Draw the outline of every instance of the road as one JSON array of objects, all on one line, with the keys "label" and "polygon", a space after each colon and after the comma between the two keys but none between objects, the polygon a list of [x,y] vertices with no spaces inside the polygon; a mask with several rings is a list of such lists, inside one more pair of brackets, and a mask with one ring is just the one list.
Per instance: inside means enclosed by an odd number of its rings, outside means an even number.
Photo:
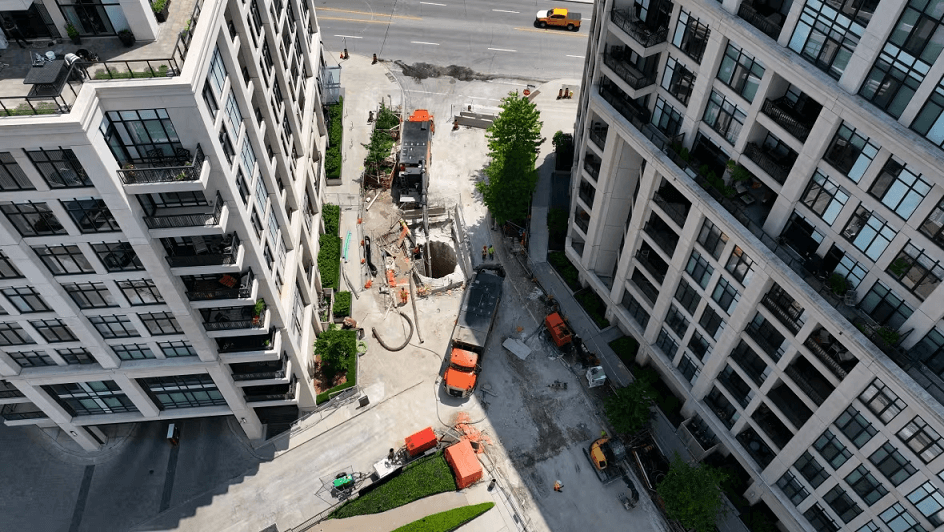
[{"label": "road", "polygon": [[[554,78],[581,78],[593,4],[572,2],[551,2],[544,0],[441,0],[431,1],[409,0],[350,1],[340,0],[323,0],[316,4],[325,46],[335,56],[346,47],[350,53],[370,56],[375,53],[385,61],[402,61],[407,64],[421,62],[443,67],[454,65],[467,68],[478,74],[543,81]],[[533,26],[536,11],[551,7],[565,7],[583,14],[584,27],[576,32],[554,29],[540,29]]]}]

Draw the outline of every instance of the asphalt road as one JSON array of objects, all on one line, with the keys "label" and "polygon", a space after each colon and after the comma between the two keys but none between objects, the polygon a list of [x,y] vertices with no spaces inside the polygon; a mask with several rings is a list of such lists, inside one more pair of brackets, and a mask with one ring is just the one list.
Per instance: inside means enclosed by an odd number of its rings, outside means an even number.
[{"label": "asphalt road", "polygon": [[[468,68],[479,74],[541,81],[557,78],[581,78],[593,5],[588,3],[535,0],[441,0],[430,1],[409,0],[323,0],[316,4],[325,47],[335,56],[346,47],[350,53],[370,56],[375,53],[385,61],[402,61],[407,64],[421,62],[443,67],[454,65]],[[584,27],[575,32],[555,29],[539,29],[534,26],[535,12],[553,7],[564,7],[582,14]]]}]

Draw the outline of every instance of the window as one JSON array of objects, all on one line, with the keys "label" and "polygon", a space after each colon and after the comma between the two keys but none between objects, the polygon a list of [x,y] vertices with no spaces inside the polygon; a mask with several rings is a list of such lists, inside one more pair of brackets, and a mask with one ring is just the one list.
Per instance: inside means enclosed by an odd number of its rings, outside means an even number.
[{"label": "window", "polygon": [[651,123],[655,126],[667,136],[673,137],[678,134],[682,124],[683,115],[666,102],[663,98],[658,97],[652,116]]},{"label": "window", "polygon": [[809,451],[805,451],[798,460],[794,463],[794,467],[810,484],[814,489],[819,487],[829,476],[823,466],[811,455]]},{"label": "window", "polygon": [[745,330],[758,344],[764,352],[776,362],[780,360],[785,350],[784,346],[785,338],[773,323],[765,318],[759,311]]},{"label": "window", "polygon": [[693,332],[688,345],[690,350],[699,360],[703,361],[712,348],[710,344],[697,330]]},{"label": "window", "polygon": [[823,499],[836,513],[844,523],[847,523],[863,512],[862,510],[854,500],[843,490],[841,486],[837,485],[824,495]]},{"label": "window", "polygon": [[144,268],[132,247],[128,242],[114,242],[112,243],[106,243],[92,244],[92,248],[101,261],[105,268],[110,272],[143,270]]},{"label": "window", "polygon": [[96,364],[97,360],[84,348],[72,348],[70,349],[58,349],[57,352],[65,361],[68,365],[79,365]]},{"label": "window", "polygon": [[91,381],[43,386],[44,390],[55,398],[68,411],[74,416],[90,415],[138,411],[131,400],[122,392],[120,387],[113,381]]},{"label": "window", "polygon": [[835,532],[839,530],[839,527],[819,504],[815,503],[802,514],[809,521],[814,530],[818,532]]},{"label": "window", "polygon": [[880,325],[885,325],[893,329],[898,329],[913,313],[913,309],[909,306],[896,294],[887,287],[881,281],[877,281],[859,304],[859,308],[866,312],[876,322]]},{"label": "window", "polygon": [[139,316],[151,335],[158,335],[177,334],[183,332],[178,323],[171,313],[167,312],[143,314]]},{"label": "window", "polygon": [[38,236],[63,235],[68,233],[49,208],[46,203],[38,203],[29,202],[20,204],[12,203],[2,204],[0,208],[21,235],[25,237]]},{"label": "window", "polygon": [[675,32],[673,37],[672,44],[691,58],[696,62],[700,62],[706,47],[710,33],[708,26],[702,24],[686,10],[682,9],[679,16]]},{"label": "window", "polygon": [[844,122],[834,136],[824,156],[824,160],[848,177],[857,184],[881,148],[866,137]]},{"label": "window", "polygon": [[718,375],[717,380],[728,392],[743,408],[747,407],[754,395],[750,386],[734,369],[731,365],[726,365],[722,372]]},{"label": "window", "polygon": [[765,72],[765,67],[752,56],[748,54],[733,43],[729,41],[717,75],[718,79],[730,87],[749,102],[753,102],[761,80]]},{"label": "window", "polygon": [[710,97],[703,116],[703,121],[732,145],[736,143],[740,131],[746,118],[746,113],[735,105],[727,100],[722,94],[712,90]]},{"label": "window", "polygon": [[114,307],[119,306],[104,283],[84,283],[74,284],[62,284],[63,287],[77,305],[81,309]]},{"label": "window", "polygon": [[897,502],[880,514],[881,520],[894,532],[927,532],[901,504]]},{"label": "window", "polygon": [[700,296],[696,290],[691,285],[688,281],[683,278],[680,281],[675,294],[675,299],[681,303],[682,307],[686,309],[688,313],[694,315],[694,312],[700,301]]},{"label": "window", "polygon": [[926,517],[933,525],[939,527],[944,525],[944,495],[930,482],[926,482],[908,495],[908,500],[913,503],[920,513]]},{"label": "window", "polygon": [[253,175],[256,161],[256,157],[248,137],[244,139],[241,152],[241,159],[244,171],[246,171],[247,175]]},{"label": "window", "polygon": [[655,344],[655,346],[659,348],[668,360],[673,359],[678,349],[678,345],[672,337],[668,333],[665,328],[662,328]]},{"label": "window", "polygon": [[942,199],[934,208],[919,228],[921,232],[932,240],[939,247],[944,248],[944,199]]},{"label": "window", "polygon": [[152,359],[156,358],[150,347],[146,344],[127,344],[123,345],[112,345],[110,346],[117,356],[122,360],[129,360]]},{"label": "window", "polygon": [[887,424],[895,418],[906,406],[904,402],[890,389],[879,379],[876,377],[862,393],[859,398],[862,403],[875,415],[883,422]]},{"label": "window", "polygon": [[[824,2],[810,0],[806,2],[788,46],[819,69],[838,80],[849,62],[868,22],[868,18],[861,17],[856,21],[853,14],[835,10],[836,2]],[[870,2],[869,17],[878,2]],[[865,2],[854,2],[861,5]],[[851,0],[845,2],[852,4]]]},{"label": "window", "polygon": [[164,298],[162,297],[153,281],[149,279],[138,280],[118,281],[117,285],[132,306],[159,304],[164,303]]},{"label": "window", "polygon": [[[273,242],[278,240],[279,228],[279,224],[277,218],[275,214],[275,209],[271,209],[269,213],[268,226],[269,233],[271,238]],[[280,264],[282,263],[280,260]]]},{"label": "window", "polygon": [[852,490],[859,495],[866,504],[870,506],[877,502],[889,492],[871,473],[864,465],[859,465],[853,472],[846,476],[845,480]]},{"label": "window", "polygon": [[25,151],[28,157],[50,187],[54,189],[61,188],[88,187],[93,185],[91,181],[71,149],[64,149],[48,150],[41,149],[34,151]]},{"label": "window", "polygon": [[650,318],[649,313],[638,303],[629,290],[624,290],[621,304],[633,319],[644,331],[647,326]]},{"label": "window", "polygon": [[170,342],[159,342],[158,345],[165,357],[172,358],[180,357],[197,356],[197,352],[189,343],[182,341],[174,341]]},{"label": "window", "polygon": [[686,270],[696,283],[703,288],[706,288],[709,281],[713,273],[713,268],[697,251],[693,250],[687,265]]},{"label": "window", "polygon": [[103,200],[98,198],[87,198],[81,199],[65,200],[61,203],[82,233],[115,232],[121,230],[117,222]]},{"label": "window", "polygon": [[2,252],[0,252],[0,278],[7,279],[22,278],[23,276],[15,267],[7,256]]},{"label": "window", "polygon": [[908,424],[897,433],[898,438],[909,447],[925,464],[929,463],[940,455],[944,450],[941,445],[941,436],[919,416],[915,416]]},{"label": "window", "polygon": [[849,289],[856,289],[862,281],[868,272],[867,268],[858,262],[850,255],[845,254],[836,267],[833,272],[845,276]]},{"label": "window", "polygon": [[260,215],[266,211],[266,205],[268,196],[268,192],[265,184],[263,179],[261,177],[256,181],[255,194],[256,202],[257,206],[257,210]]},{"label": "window", "polygon": [[834,470],[842,466],[851,456],[851,454],[843,443],[842,444],[828,428],[814,443],[813,446]]},{"label": "window", "polygon": [[716,259],[719,259],[722,251],[728,240],[728,236],[710,221],[706,218],[704,222],[697,238],[698,243],[712,256]]},{"label": "window", "polygon": [[209,68],[208,79],[215,90],[217,95],[222,95],[222,91],[227,73],[219,48],[215,47]]},{"label": "window", "polygon": [[700,374],[700,369],[688,355],[689,354],[683,354],[677,367],[681,374],[685,377],[688,382],[693,384]]},{"label": "window", "polygon": [[876,262],[897,233],[886,221],[860,204],[842,232],[843,236],[870,259]]},{"label": "window", "polygon": [[724,277],[720,277],[712,294],[712,299],[717,302],[721,309],[730,315],[732,307],[735,305],[739,298],[739,294],[735,287]]},{"label": "window", "polygon": [[31,321],[30,324],[47,342],[52,343],[75,341],[78,340],[71,331],[68,326],[58,319],[52,319],[50,320],[43,320]]},{"label": "window", "polygon": [[4,295],[17,309],[20,313],[43,312],[50,310],[37,291],[31,287],[12,287],[1,290]]},{"label": "window", "polygon": [[216,117],[219,110],[219,106],[215,95],[214,95],[210,79],[209,76],[202,90],[202,97],[212,117]]},{"label": "window", "polygon": [[923,301],[939,286],[944,278],[944,268],[941,267],[940,262],[927,255],[923,249],[919,249],[914,245],[913,241],[909,241],[885,270],[910,292]]},{"label": "window", "polygon": [[869,457],[870,462],[877,467],[880,472],[896,487],[912,476],[917,471],[905,457],[890,443],[886,442]]},{"label": "window", "polygon": [[882,530],[876,525],[875,525],[873,521],[868,521],[866,524],[859,528],[856,532],[879,532]]},{"label": "window", "polygon": [[834,182],[817,170],[812,177],[800,201],[831,226],[849,198],[848,193]]},{"label": "window", "polygon": [[781,235],[785,243],[802,256],[806,256],[815,252],[816,248],[824,241],[824,235],[815,229],[817,227],[801,214],[794,210],[788,222]]},{"label": "window", "polygon": [[223,152],[228,164],[231,166],[233,162],[235,156],[235,152],[231,141],[229,136],[225,130],[221,130],[219,134],[218,139],[221,145]]},{"label": "window", "polygon": [[944,375],[944,336],[939,329],[936,327],[928,331],[924,337],[912,348],[910,355],[924,363],[927,367],[937,375]]},{"label": "window", "polygon": [[0,152],[0,190],[5,191],[30,190],[34,190],[35,188],[10,152]]},{"label": "window", "polygon": [[0,323],[0,346],[20,345],[31,344],[35,343],[29,335],[24,331],[20,325],[15,322],[10,322],[6,323]]},{"label": "window", "polygon": [[788,471],[778,480],[777,485],[796,507],[797,506],[808,497],[809,493],[796,478],[791,472]]},{"label": "window", "polygon": [[744,286],[748,284],[752,275],[753,262],[747,254],[738,246],[735,245],[725,267],[725,268],[736,280]]},{"label": "window", "polygon": [[906,165],[892,156],[886,163],[881,172],[869,190],[870,194],[880,200],[885,206],[894,211],[897,215],[906,220],[908,219],[931,189],[931,185],[920,177],[921,175],[908,170]]},{"label": "window", "polygon": [[915,131],[939,147],[944,147],[944,77],[938,85],[925,103],[923,107],[914,120],[911,125],[911,129]]},{"label": "window", "polygon": [[679,101],[683,105],[687,105],[689,101],[693,88],[695,80],[695,75],[683,64],[676,59],[669,55],[663,75],[661,86]]},{"label": "window", "polygon": [[699,323],[703,328],[712,338],[717,339],[719,336],[724,324],[722,318],[709,306],[705,306],[700,319]]},{"label": "window", "polygon": [[221,405],[227,404],[209,374],[198,374],[196,375],[179,375],[164,377],[155,377],[140,379],[138,381],[155,401],[162,410],[181,408],[186,408]]},{"label": "window", "polygon": [[166,109],[143,109],[141,110],[113,111],[106,112],[100,129],[113,155],[119,164],[123,165],[140,161],[151,162],[168,157],[177,157],[178,150],[182,148],[178,135]]},{"label": "window", "polygon": [[864,418],[855,408],[850,406],[837,418],[834,424],[857,448],[860,448],[866,443],[876,434],[876,430],[867,419]]},{"label": "window", "polygon": [[233,139],[238,139],[242,120],[242,115],[240,111],[238,103],[232,91],[230,91],[228,96],[225,110],[231,133]]},{"label": "window", "polygon": [[92,316],[88,317],[90,323],[96,328],[103,338],[109,339],[113,338],[136,337],[140,335],[128,317],[124,315],[108,315],[104,316]]},{"label": "window", "polygon": [[7,355],[22,368],[30,367],[54,366],[58,364],[44,351],[26,351],[24,352],[8,352]]},{"label": "window", "polygon": [[679,338],[684,338],[686,332],[689,326],[689,322],[683,313],[674,305],[670,305],[670,308],[666,316],[665,321],[666,325],[668,325],[671,330],[674,331]]}]

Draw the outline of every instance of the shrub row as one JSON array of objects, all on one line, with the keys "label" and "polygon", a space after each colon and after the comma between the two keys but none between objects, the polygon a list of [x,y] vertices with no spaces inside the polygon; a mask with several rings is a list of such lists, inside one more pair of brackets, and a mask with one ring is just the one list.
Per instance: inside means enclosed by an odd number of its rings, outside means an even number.
[{"label": "shrub row", "polygon": [[605,316],[606,307],[601,298],[592,289],[589,288],[576,294],[575,298],[594,322],[598,328],[602,329],[608,327],[609,323]]},{"label": "shrub row", "polygon": [[328,145],[325,156],[325,163],[326,177],[329,179],[336,179],[341,177],[341,172],[342,160],[341,149],[343,138],[343,125],[342,121],[343,113],[343,98],[339,98],[338,103],[330,107],[329,112],[329,118]]},{"label": "shrub row", "polygon": [[446,511],[433,514],[398,528],[393,532],[451,532],[455,530],[491,509],[494,505],[493,501],[474,505],[461,507]]},{"label": "shrub row", "polygon": [[352,293],[348,291],[340,291],[335,294],[335,299],[333,309],[333,316],[339,318],[349,316],[351,312]]},{"label": "shrub row", "polygon": [[547,255],[548,261],[561,276],[571,290],[576,290],[580,289],[578,269],[572,264],[563,251],[549,251]]},{"label": "shrub row", "polygon": [[340,237],[335,235],[326,233],[320,237],[320,247],[318,255],[318,267],[321,274],[322,288],[339,289],[341,241]]},{"label": "shrub row", "polygon": [[339,230],[340,218],[340,208],[338,205],[330,204],[324,204],[322,216],[324,222],[326,234],[337,236],[340,236]]},{"label": "shrub row", "polygon": [[328,400],[331,394],[353,386],[356,382],[357,344],[357,331],[340,329],[333,326],[328,330],[323,332],[318,336],[314,345],[315,354],[320,357],[322,376],[330,381],[338,374],[346,374],[346,382],[323,392],[316,397],[316,405]]}]

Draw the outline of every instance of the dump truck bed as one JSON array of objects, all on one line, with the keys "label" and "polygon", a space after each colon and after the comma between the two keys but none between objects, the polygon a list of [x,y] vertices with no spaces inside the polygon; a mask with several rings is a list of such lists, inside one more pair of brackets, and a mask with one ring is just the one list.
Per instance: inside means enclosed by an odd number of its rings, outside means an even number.
[{"label": "dump truck bed", "polygon": [[480,353],[484,350],[490,329],[497,311],[502,292],[503,277],[488,271],[479,271],[473,278],[465,294],[453,335],[453,344]]}]

